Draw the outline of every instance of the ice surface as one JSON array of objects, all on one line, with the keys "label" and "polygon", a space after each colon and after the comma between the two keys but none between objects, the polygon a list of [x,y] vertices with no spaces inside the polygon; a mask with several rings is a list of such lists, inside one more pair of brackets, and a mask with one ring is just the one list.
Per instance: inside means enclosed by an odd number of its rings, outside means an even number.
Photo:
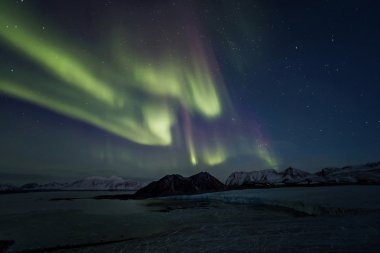
[{"label": "ice surface", "polygon": [[340,186],[318,187],[295,187],[283,188],[261,189],[251,189],[230,191],[184,196],[176,196],[171,198],[186,200],[209,200],[220,201],[228,203],[243,204],[259,204],[279,206],[295,209],[297,211],[304,212],[311,215],[318,215],[330,211],[333,213],[346,211],[353,209],[361,209],[380,210],[380,186],[372,185],[374,186]]},{"label": "ice surface", "polygon": [[[35,193],[6,195],[0,196],[0,204],[2,208],[0,215],[0,239],[13,239],[17,242],[12,249],[15,250],[104,241],[128,238],[138,238],[130,241],[94,247],[55,251],[60,253],[75,252],[249,252],[376,252],[380,245],[380,186],[332,186],[330,187],[306,187],[266,189],[256,189],[222,192],[189,196],[180,196],[151,200],[136,201],[102,200],[46,201],[53,197],[63,197],[63,193],[58,196],[54,193]],[[329,212],[306,211],[314,205]],[[74,193],[89,196],[94,193]],[[329,210],[341,210],[334,213]],[[20,204],[23,200],[25,205]]]}]

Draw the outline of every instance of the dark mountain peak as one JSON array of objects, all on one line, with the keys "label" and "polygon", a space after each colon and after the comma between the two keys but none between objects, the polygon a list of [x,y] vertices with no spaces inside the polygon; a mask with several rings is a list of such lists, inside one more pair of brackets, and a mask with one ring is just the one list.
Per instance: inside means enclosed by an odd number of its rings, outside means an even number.
[{"label": "dark mountain peak", "polygon": [[178,174],[171,174],[167,175],[160,179],[169,178],[184,178],[182,175]]},{"label": "dark mountain peak", "polygon": [[282,174],[285,177],[296,178],[300,178],[305,177],[310,175],[311,174],[307,172],[302,170],[291,167],[289,167],[283,171]]},{"label": "dark mountain peak", "polygon": [[167,175],[158,180],[158,181],[179,180],[183,180],[184,178],[184,177],[178,174],[169,174],[171,175]]},{"label": "dark mountain peak", "polygon": [[284,170],[283,173],[286,174],[292,174],[294,171],[296,169],[290,166]]},{"label": "dark mountain peak", "polygon": [[339,168],[333,167],[326,167],[324,168],[319,171],[314,174],[316,174],[320,176],[325,176],[335,171],[339,170]]},{"label": "dark mountain peak", "polygon": [[200,172],[194,175],[189,177],[191,179],[195,179],[202,178],[206,179],[207,177],[207,179],[216,178],[214,177],[207,172]]},{"label": "dark mountain peak", "polygon": [[189,178],[193,184],[197,191],[204,192],[210,192],[223,190],[226,186],[217,179],[208,173],[206,172],[201,172],[197,174],[190,177]]},{"label": "dark mountain peak", "polygon": [[145,187],[136,192],[134,196],[137,198],[142,198],[155,197],[175,195],[186,195],[217,191],[224,190],[225,188],[224,184],[210,174],[206,172],[201,172],[197,174],[190,177],[184,177],[180,175],[176,174],[164,176],[164,177],[157,181],[152,182]]}]

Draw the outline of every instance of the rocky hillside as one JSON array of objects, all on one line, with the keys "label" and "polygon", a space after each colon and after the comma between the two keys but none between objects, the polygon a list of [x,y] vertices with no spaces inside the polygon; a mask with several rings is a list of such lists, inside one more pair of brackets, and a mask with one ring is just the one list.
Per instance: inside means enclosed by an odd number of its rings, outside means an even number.
[{"label": "rocky hillside", "polygon": [[157,181],[151,183],[136,192],[134,196],[138,198],[156,197],[160,196],[181,195],[196,194],[200,193],[220,191],[225,189],[225,185],[217,179],[206,172],[202,172],[197,174],[190,177],[184,177],[180,175],[168,175],[164,177]]}]

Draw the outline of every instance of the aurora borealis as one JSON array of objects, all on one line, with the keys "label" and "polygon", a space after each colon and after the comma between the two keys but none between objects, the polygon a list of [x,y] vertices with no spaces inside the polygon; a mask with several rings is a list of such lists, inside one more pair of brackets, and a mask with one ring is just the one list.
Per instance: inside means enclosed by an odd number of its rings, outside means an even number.
[{"label": "aurora borealis", "polygon": [[[195,58],[188,64],[179,62],[175,64],[178,57],[154,64],[133,62],[128,63],[128,59],[134,59],[141,58],[141,56],[125,55],[120,61],[126,64],[120,67],[120,72],[115,72],[110,68],[109,77],[96,74],[96,67],[87,67],[93,60],[84,61],[78,57],[65,46],[55,45],[54,40],[28,27],[28,22],[12,17],[12,11],[1,15],[1,22],[8,24],[2,27],[1,36],[5,42],[21,54],[43,68],[60,82],[60,91],[50,83],[37,85],[30,86],[29,81],[17,83],[2,82],[1,89],[3,93],[23,99],[71,117],[78,119],[135,142],[148,145],[168,145],[172,144],[171,128],[175,122],[175,112],[169,108],[169,104],[174,101],[189,111],[210,118],[221,116],[221,99],[218,94],[216,85],[204,56],[199,51],[199,56],[190,51],[189,58]],[[91,101],[97,107],[91,106],[85,108],[77,103],[83,99]],[[35,24],[34,27],[43,27],[43,24]],[[135,95],[138,91],[143,94]],[[82,94],[78,99],[77,93]],[[115,56],[119,59],[124,56]],[[99,111],[100,106],[104,111]]]},{"label": "aurora borealis", "polygon": [[[0,3],[0,74],[1,135],[2,139],[0,173],[11,181],[15,178],[42,175],[47,178],[98,175],[117,175],[140,178],[152,178],[169,173],[194,174],[202,169],[223,177],[231,171],[270,168],[277,169],[291,165],[313,170],[317,166],[337,165],[375,160],[380,153],[373,148],[380,140],[380,120],[374,96],[379,90],[379,75],[374,69],[374,52],[379,53],[378,47],[373,42],[380,32],[376,32],[360,47],[361,55],[353,45],[360,42],[360,35],[375,27],[372,3],[355,1],[346,5],[339,17],[328,16],[334,25],[322,31],[317,29],[318,17],[332,9],[339,9],[345,3],[282,3],[271,1],[73,1],[7,0]],[[344,33],[347,23],[358,30],[358,35]],[[368,68],[355,64],[365,61]]]}]

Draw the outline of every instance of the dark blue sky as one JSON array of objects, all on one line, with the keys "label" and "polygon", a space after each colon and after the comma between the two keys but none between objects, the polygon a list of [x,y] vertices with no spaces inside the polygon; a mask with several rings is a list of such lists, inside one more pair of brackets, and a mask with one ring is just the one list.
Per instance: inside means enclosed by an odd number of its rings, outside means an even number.
[{"label": "dark blue sky", "polygon": [[[370,162],[380,160],[380,106],[378,99],[380,92],[380,25],[378,1],[102,1],[31,1],[4,1],[0,14],[9,14],[0,20],[0,123],[0,179],[5,182],[65,180],[92,175],[118,175],[129,178],[152,179],[169,173],[194,174],[200,170],[206,170],[224,180],[233,170],[282,169],[290,165],[311,171],[328,166],[340,166]],[[114,91],[118,98],[112,100],[112,105],[96,100],[106,98],[106,90]],[[49,49],[59,55],[49,59]],[[129,131],[135,131],[148,139],[144,140]],[[133,123],[125,123],[133,118]]]}]

